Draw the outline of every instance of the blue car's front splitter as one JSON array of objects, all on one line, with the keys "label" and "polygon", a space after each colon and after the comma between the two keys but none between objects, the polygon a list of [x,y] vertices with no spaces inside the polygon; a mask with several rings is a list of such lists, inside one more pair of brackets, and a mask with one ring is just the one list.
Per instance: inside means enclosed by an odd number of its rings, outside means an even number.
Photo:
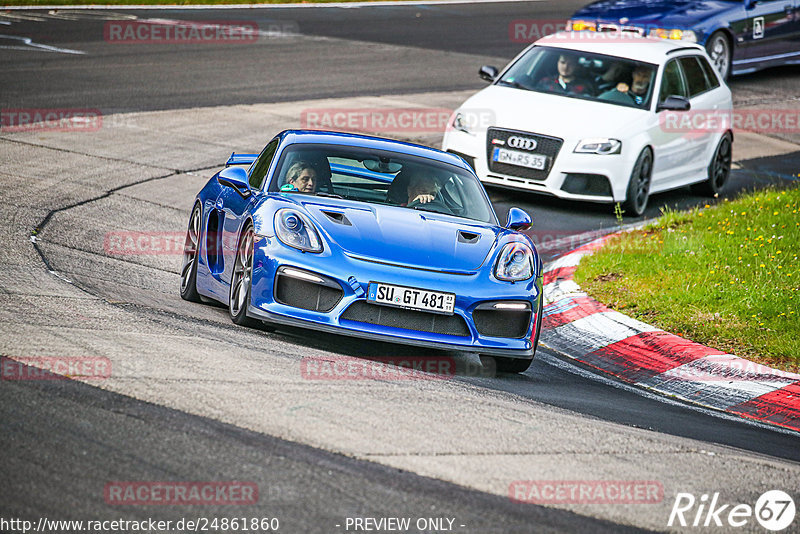
[{"label": "blue car's front splitter", "polygon": [[[304,328],[372,340],[404,344],[440,350],[461,351],[514,358],[531,359],[534,353],[533,339],[541,295],[541,281],[533,279],[513,284],[493,279],[489,269],[480,269],[472,273],[450,274],[381,264],[352,257],[339,251],[326,251],[321,254],[304,253],[262,236],[254,253],[251,299],[247,315],[272,323]],[[456,294],[454,314],[463,318],[467,330],[461,335],[452,335],[431,331],[423,331],[347,319],[341,316],[352,304],[366,302],[366,294],[371,281]],[[286,305],[275,298],[275,276],[281,267],[296,269],[324,278],[341,289],[342,297],[334,307],[326,312]],[[479,306],[498,301],[527,302],[532,310],[531,320],[524,335],[514,338],[505,338],[485,336],[479,333],[472,318],[473,311]],[[378,304],[363,304],[370,307]]]}]

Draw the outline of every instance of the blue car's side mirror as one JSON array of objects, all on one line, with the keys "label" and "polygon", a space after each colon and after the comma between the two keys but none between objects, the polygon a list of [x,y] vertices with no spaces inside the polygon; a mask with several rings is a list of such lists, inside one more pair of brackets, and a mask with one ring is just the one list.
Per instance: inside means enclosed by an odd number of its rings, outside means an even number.
[{"label": "blue car's side mirror", "polygon": [[220,184],[233,188],[243,196],[250,196],[250,191],[247,173],[243,167],[233,166],[220,171],[218,175],[218,180]]},{"label": "blue car's side mirror", "polygon": [[513,206],[509,211],[506,226],[509,230],[522,231],[530,229],[532,225],[532,219],[526,212]]}]

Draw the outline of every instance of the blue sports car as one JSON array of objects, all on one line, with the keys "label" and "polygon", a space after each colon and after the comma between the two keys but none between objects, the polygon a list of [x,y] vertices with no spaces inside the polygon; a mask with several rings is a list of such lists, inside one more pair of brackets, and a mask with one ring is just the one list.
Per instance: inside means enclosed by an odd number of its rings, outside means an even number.
[{"label": "blue sports car", "polygon": [[598,31],[619,30],[668,39],[686,40],[704,45],[718,70],[726,79],[731,74],[742,74],[773,66],[800,63],[800,0],[601,0],[590,4],[575,13],[569,22],[568,29]]},{"label": "blue sports car", "polygon": [[181,275],[181,296],[189,301],[214,300],[227,305],[233,322],[243,324],[289,325],[378,340],[446,350],[466,351],[493,357],[500,372],[521,372],[529,367],[537,346],[542,313],[542,264],[532,240],[521,231],[530,227],[531,219],[522,210],[511,208],[506,226],[501,226],[486,193],[473,171],[460,157],[429,148],[391,140],[340,133],[289,130],[279,134],[258,154],[232,154],[225,168],[210,179],[197,196],[190,216]]}]

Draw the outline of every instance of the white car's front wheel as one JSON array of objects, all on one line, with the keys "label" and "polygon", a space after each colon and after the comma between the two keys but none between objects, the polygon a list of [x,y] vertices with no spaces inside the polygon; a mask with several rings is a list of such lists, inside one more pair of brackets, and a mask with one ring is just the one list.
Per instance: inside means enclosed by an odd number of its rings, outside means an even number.
[{"label": "white car's front wheel", "polygon": [[653,166],[653,157],[649,148],[644,148],[639,156],[632,170],[627,189],[626,200],[623,206],[625,214],[638,217],[643,214],[647,206],[649,195]]}]

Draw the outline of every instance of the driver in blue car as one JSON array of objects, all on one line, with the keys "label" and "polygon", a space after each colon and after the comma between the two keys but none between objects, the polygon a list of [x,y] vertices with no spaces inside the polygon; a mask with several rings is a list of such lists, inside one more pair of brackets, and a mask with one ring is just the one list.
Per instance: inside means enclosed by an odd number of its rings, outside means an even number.
[{"label": "driver in blue car", "polygon": [[618,84],[614,89],[605,92],[598,97],[599,99],[626,104],[632,103],[638,106],[643,105],[647,98],[653,72],[651,67],[644,65],[639,65],[632,71],[632,82],[630,86],[623,82]]},{"label": "driver in blue car", "polygon": [[309,162],[305,161],[297,161],[291,165],[286,174],[286,181],[285,185],[281,187],[281,191],[297,191],[305,193],[312,193],[316,192],[317,176],[316,168]]}]

